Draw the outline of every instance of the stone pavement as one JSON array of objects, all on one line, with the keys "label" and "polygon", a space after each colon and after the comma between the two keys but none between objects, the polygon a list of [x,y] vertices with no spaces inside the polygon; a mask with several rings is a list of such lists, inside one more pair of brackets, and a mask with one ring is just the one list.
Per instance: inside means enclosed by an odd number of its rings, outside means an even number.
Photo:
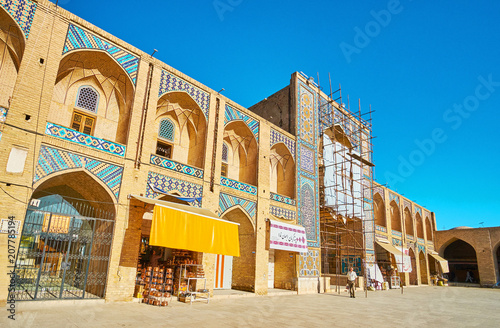
[{"label": "stone pavement", "polygon": [[3,310],[0,319],[0,327],[107,327],[133,327],[138,328],[161,327],[314,327],[441,327],[500,327],[500,289],[489,289],[457,287],[413,287],[404,289],[404,294],[399,290],[369,292],[367,297],[358,289],[356,299],[351,299],[344,291],[340,294],[286,295],[228,298],[212,299],[209,304],[202,303],[184,304],[175,301],[167,307],[157,307],[136,303],[104,303],[100,301],[81,301],[75,305],[71,301],[53,302],[28,302],[16,303],[16,319],[15,323],[7,318],[8,312]]}]

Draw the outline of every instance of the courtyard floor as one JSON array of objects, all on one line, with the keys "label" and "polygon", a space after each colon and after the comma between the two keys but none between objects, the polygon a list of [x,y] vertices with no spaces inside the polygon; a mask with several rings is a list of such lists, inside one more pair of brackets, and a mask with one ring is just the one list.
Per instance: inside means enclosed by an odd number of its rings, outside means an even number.
[{"label": "courtyard floor", "polygon": [[0,327],[104,327],[108,328],[121,327],[218,327],[385,327],[499,327],[500,317],[500,289],[453,287],[413,287],[404,289],[404,294],[399,290],[369,292],[366,299],[364,293],[358,289],[356,299],[350,299],[344,290],[340,295],[335,293],[306,295],[291,295],[277,292],[275,296],[219,298],[211,300],[209,304],[198,302],[191,305],[174,301],[167,307],[156,307],[138,303],[107,303],[91,301],[82,301],[75,303],[68,301],[46,302],[16,302],[16,321],[7,318],[8,311],[1,311]]}]

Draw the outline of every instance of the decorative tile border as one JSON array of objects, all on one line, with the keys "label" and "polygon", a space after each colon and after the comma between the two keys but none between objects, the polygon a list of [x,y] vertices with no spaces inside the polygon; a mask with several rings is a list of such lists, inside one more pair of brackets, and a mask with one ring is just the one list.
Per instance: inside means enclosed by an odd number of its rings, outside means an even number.
[{"label": "decorative tile border", "polygon": [[417,242],[422,245],[425,245],[425,240],[422,238],[417,238]]},{"label": "decorative tile border", "polygon": [[25,38],[28,39],[31,27],[33,20],[37,7],[37,3],[33,1],[29,0],[0,0],[0,4],[13,18],[19,25],[20,29],[24,32]]},{"label": "decorative tile border", "polygon": [[127,73],[130,77],[134,85],[136,85],[137,74],[139,61],[139,58],[133,55],[125,50],[113,45],[99,37],[74,25],[70,24],[62,54],[65,54],[76,49],[93,49],[102,50],[110,54]]},{"label": "decorative tile border", "polygon": [[393,230],[391,232],[392,237],[393,236],[402,237],[402,232],[397,231]]},{"label": "decorative tile border", "polygon": [[377,231],[379,231],[387,233],[387,228],[379,225],[375,225],[376,232]]},{"label": "decorative tile border", "polygon": [[75,168],[82,168],[88,171],[100,180],[112,191],[116,198],[118,198],[122,179],[123,169],[122,167],[85,157],[69,152],[41,145],[37,167],[35,170],[34,183],[43,178],[53,173]]},{"label": "decorative tile border", "polygon": [[206,92],[186,81],[170,73],[163,69],[161,73],[160,86],[158,96],[158,98],[162,97],[165,93],[176,91],[180,91],[188,93],[199,106],[204,114],[206,119],[208,120],[210,100],[210,94]]},{"label": "decorative tile border", "polygon": [[426,253],[425,248],[425,246],[423,245],[417,244],[417,247],[419,252],[423,252],[424,254]]},{"label": "decorative tile border", "polygon": [[[155,198],[162,195],[153,191],[149,185],[151,185],[167,192],[175,192],[179,193],[182,197],[197,198],[202,197],[203,193],[203,186],[189,182],[152,172],[148,172],[148,175],[146,189],[146,197],[151,198]],[[201,203],[198,201],[194,201],[190,203],[197,207],[201,207]]]},{"label": "decorative tile border", "polygon": [[296,156],[297,160],[297,187],[298,223],[305,227],[309,247],[320,247],[319,228],[319,223],[320,219],[319,212],[318,179],[318,166],[316,162],[318,157],[317,151],[318,135],[318,102],[314,93],[308,86],[299,79],[297,79],[296,110],[297,116],[296,125],[297,137],[296,146],[297,152]]},{"label": "decorative tile border", "polygon": [[255,137],[258,144],[259,136],[259,122],[256,120],[248,116],[226,104],[225,110],[224,125],[226,125],[230,122],[238,120],[241,120],[245,122]]},{"label": "decorative tile border", "polygon": [[219,216],[220,216],[232,207],[239,205],[245,210],[250,217],[255,219],[256,213],[256,202],[230,195],[224,193],[220,193],[219,204],[220,211],[219,212]]},{"label": "decorative tile border", "polygon": [[296,152],[295,145],[295,140],[292,139],[277,131],[273,129],[271,129],[270,141],[270,145],[271,149],[275,144],[282,142],[287,147],[294,158],[295,158],[295,150]]},{"label": "decorative tile border", "polygon": [[77,131],[64,127],[48,122],[46,126],[45,134],[85,146],[98,150],[100,150],[117,156],[124,157],[126,148],[125,146],[109,141],[81,133]]},{"label": "decorative tile border", "polygon": [[276,201],[284,203],[290,205],[296,205],[296,200],[288,197],[271,192],[270,193],[270,199]]},{"label": "decorative tile border", "polygon": [[304,277],[315,277],[319,276],[320,262],[319,250],[308,250],[306,254],[299,256],[299,276]]},{"label": "decorative tile border", "polygon": [[204,170],[196,168],[183,164],[170,160],[166,158],[151,154],[150,159],[151,164],[155,165],[175,171],[181,173],[198,178],[203,178]]},{"label": "decorative tile border", "polygon": [[376,233],[375,236],[377,240],[382,241],[387,241],[388,243],[388,237],[385,235],[381,235],[383,234]]},{"label": "decorative tile border", "polygon": [[414,236],[412,235],[410,235],[406,234],[406,239],[412,241],[414,240]]},{"label": "decorative tile border", "polygon": [[283,218],[287,220],[295,221],[296,219],[296,213],[295,211],[282,208],[273,206],[270,206],[270,213],[275,216],[278,217]]},{"label": "decorative tile border", "polygon": [[221,185],[224,186],[229,187],[233,189],[245,192],[254,195],[258,194],[257,193],[257,187],[238,181],[227,178],[222,176],[221,179]]}]

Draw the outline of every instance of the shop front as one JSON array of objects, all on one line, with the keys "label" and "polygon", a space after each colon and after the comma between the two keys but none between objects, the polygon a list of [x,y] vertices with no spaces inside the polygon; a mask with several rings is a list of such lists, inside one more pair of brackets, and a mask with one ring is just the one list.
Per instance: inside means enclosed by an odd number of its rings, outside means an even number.
[{"label": "shop front", "polygon": [[221,219],[209,210],[172,202],[152,199],[132,195],[135,200],[144,203],[145,209],[140,226],[140,242],[139,253],[137,257],[134,297],[142,299],[142,303],[147,303],[152,305],[165,306],[175,297],[181,301],[209,301],[213,278],[213,269],[206,266],[208,257],[214,256],[233,257],[239,257],[238,224]]},{"label": "shop front", "polygon": [[373,274],[377,279],[372,278],[372,281],[375,280],[374,284],[377,289],[384,288],[385,282],[391,288],[400,288],[402,279],[405,280],[405,273],[412,271],[411,259],[408,253],[408,249],[400,250],[390,244],[388,240],[376,238],[376,267],[373,268]]}]

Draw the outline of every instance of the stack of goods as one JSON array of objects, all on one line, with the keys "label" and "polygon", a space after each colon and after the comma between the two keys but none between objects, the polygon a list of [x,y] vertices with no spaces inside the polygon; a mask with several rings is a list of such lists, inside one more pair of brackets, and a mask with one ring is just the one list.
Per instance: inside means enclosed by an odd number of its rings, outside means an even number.
[{"label": "stack of goods", "polygon": [[144,289],[143,295],[144,297],[142,302],[148,304],[158,306],[167,306],[169,301],[171,300],[171,296],[173,280],[172,279],[173,272],[171,268],[148,267],[141,275],[145,284]]}]

